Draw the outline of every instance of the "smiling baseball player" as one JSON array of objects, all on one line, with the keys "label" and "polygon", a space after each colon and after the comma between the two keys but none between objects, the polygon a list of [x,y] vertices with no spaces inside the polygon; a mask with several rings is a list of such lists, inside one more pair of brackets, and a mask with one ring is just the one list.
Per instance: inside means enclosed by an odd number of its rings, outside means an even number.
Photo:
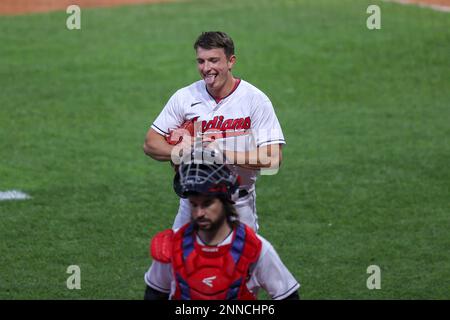
[{"label": "smiling baseball player", "polygon": [[[215,147],[225,153],[226,158],[234,164],[233,169],[241,178],[241,186],[235,206],[240,220],[256,231],[258,227],[256,208],[255,182],[260,171],[265,168],[278,168],[282,159],[281,147],[285,142],[281,128],[270,100],[264,93],[249,83],[232,75],[232,69],[236,61],[233,40],[224,32],[203,32],[194,44],[198,70],[202,79],[177,91],[169,100],[148,131],[144,145],[144,153],[159,161],[171,161],[174,154],[179,154],[178,148],[185,148],[190,142],[185,139],[178,146],[167,141],[171,134],[188,120],[195,122],[195,126],[203,137],[214,141]],[[190,220],[191,210],[187,199],[181,199],[179,209],[172,228],[179,228]],[[177,136],[176,143],[180,140]]]}]

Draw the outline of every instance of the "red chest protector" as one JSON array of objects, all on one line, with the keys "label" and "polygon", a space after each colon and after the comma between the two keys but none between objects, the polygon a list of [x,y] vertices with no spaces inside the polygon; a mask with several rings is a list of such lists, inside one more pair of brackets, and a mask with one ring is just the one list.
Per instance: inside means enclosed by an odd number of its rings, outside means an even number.
[{"label": "red chest protector", "polygon": [[[247,288],[246,284],[249,276],[249,269],[252,263],[256,262],[260,255],[262,244],[252,229],[241,223],[233,232],[233,239],[230,245],[216,247],[204,246],[197,243],[193,224],[187,224],[174,234],[171,240],[171,250],[165,252],[165,257],[170,256],[170,262],[172,263],[173,275],[176,282],[176,290],[172,298],[186,300],[252,300],[256,298]],[[158,236],[152,242],[152,255],[155,259],[160,260],[161,252],[160,242],[155,241]]]}]

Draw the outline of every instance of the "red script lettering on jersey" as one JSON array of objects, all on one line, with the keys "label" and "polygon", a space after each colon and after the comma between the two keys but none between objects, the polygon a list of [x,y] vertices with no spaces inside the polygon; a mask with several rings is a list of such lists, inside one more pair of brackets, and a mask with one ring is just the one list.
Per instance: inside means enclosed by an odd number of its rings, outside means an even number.
[{"label": "red script lettering on jersey", "polygon": [[215,116],[213,119],[208,121],[204,120],[202,122],[202,133],[212,129],[215,129],[220,131],[243,130],[250,129],[251,125],[251,121],[250,117],[243,118],[229,119],[224,120],[224,116]]}]

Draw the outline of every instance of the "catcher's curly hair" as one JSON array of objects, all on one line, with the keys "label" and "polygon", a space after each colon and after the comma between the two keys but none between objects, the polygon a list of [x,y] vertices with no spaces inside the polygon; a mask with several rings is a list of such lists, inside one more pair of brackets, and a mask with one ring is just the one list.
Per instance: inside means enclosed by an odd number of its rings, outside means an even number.
[{"label": "catcher's curly hair", "polygon": [[199,46],[204,49],[208,49],[223,48],[226,56],[228,58],[234,55],[235,50],[233,41],[230,36],[223,32],[217,31],[212,31],[208,32],[204,32],[199,36],[194,44],[194,48],[196,51]]},{"label": "catcher's curly hair", "polygon": [[229,224],[233,227],[237,226],[239,223],[238,214],[235,207],[231,201],[230,203],[230,200],[224,196],[218,196],[219,200],[222,202],[223,206],[223,210],[225,211]]}]

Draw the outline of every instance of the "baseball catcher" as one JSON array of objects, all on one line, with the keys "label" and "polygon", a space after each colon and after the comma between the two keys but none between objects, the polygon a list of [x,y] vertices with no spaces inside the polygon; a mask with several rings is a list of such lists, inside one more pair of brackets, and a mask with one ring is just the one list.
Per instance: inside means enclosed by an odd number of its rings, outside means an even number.
[{"label": "baseball catcher", "polygon": [[189,161],[181,163],[174,179],[174,189],[178,196],[189,201],[191,208],[191,221],[178,229],[170,229],[157,234],[151,241],[150,252],[153,262],[151,267],[144,277],[147,285],[144,299],[219,300],[256,300],[259,289],[264,288],[273,299],[298,299],[299,284],[287,269],[270,243],[247,226],[239,221],[233,204],[239,189],[239,177],[225,164],[208,164]]}]

